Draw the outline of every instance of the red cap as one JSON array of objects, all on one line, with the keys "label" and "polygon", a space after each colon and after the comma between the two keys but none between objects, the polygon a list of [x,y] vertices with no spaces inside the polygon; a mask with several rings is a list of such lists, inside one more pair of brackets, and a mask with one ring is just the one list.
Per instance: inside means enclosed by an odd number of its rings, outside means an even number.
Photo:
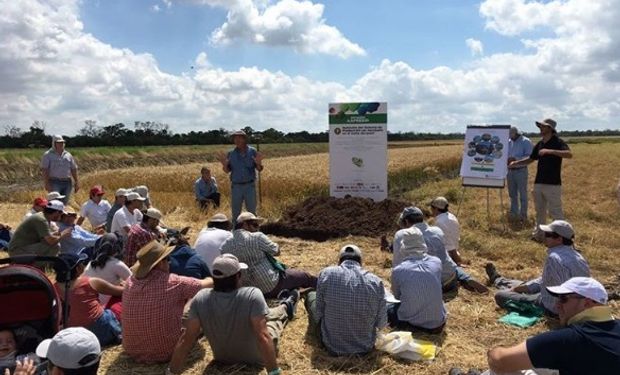
[{"label": "red cap", "polygon": [[44,198],[40,197],[36,197],[38,198],[35,198],[34,203],[35,206],[41,206],[43,207],[47,205],[48,203],[48,201]]},{"label": "red cap", "polygon": [[104,194],[104,191],[102,187],[98,185],[97,185],[93,187],[92,187],[90,191],[90,195],[99,195]]}]

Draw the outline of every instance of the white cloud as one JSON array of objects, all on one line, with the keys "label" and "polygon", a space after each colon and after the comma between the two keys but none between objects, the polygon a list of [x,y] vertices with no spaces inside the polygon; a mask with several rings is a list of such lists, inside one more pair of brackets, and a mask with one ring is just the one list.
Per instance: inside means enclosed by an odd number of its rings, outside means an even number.
[{"label": "white cloud", "polygon": [[472,39],[474,38],[469,38],[465,41],[467,46],[470,50],[472,56],[475,56],[484,55],[483,44],[480,40]]},{"label": "white cloud", "polygon": [[152,9],[150,10],[156,13],[160,12],[161,10],[160,6],[158,4],[154,4],[150,9]]}]

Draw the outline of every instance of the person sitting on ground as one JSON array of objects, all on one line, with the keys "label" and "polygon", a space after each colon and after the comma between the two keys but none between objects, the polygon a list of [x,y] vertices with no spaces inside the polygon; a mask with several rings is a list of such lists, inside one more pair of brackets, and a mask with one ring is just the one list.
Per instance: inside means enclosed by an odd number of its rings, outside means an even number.
[{"label": "person sitting on ground", "polygon": [[112,221],[110,233],[119,233],[126,240],[132,225],[141,222],[143,218],[140,210],[142,207],[145,200],[137,193],[133,192],[126,195],[124,206],[115,213]]},{"label": "person sitting on ground", "polygon": [[547,256],[544,263],[542,276],[525,283],[519,280],[513,280],[502,277],[491,262],[485,267],[490,283],[503,290],[498,291],[495,295],[495,300],[498,306],[503,307],[510,300],[519,302],[530,303],[544,308],[547,315],[554,316],[558,313],[555,306],[556,298],[547,292],[546,287],[559,285],[571,278],[579,276],[590,277],[590,272],[588,263],[574,247],[574,230],[570,223],[562,220],[557,220],[547,225],[541,225],[540,229],[544,232],[544,243],[547,248]]},{"label": "person sitting on ground", "polygon": [[22,220],[22,221],[32,215],[43,211],[46,206],[48,202],[48,200],[44,198],[40,197],[36,197],[38,198],[35,198],[33,204],[31,208],[24,216]]},{"label": "person sitting on ground", "polygon": [[[46,199],[48,202],[54,200],[59,200],[62,202],[65,197],[66,199],[66,196],[59,193],[60,192],[55,191],[51,191],[46,195]],[[63,204],[65,204],[64,202]]]},{"label": "person sitting on ground", "polygon": [[213,359],[218,362],[228,364],[240,363],[265,367],[270,375],[277,375],[282,373],[277,364],[277,349],[281,334],[288,321],[294,318],[295,307],[300,294],[296,291],[284,293],[277,307],[269,308],[260,290],[254,287],[241,287],[242,270],[249,269],[245,263],[241,263],[234,255],[224,254],[215,259],[213,265],[213,288],[200,291],[191,302],[186,329],[179,339],[167,372],[174,374],[182,372],[184,362],[201,333],[205,334],[213,353]]},{"label": "person sitting on ground", "polygon": [[151,208],[153,203],[150,198],[149,189],[147,186],[143,185],[139,185],[131,189],[130,188],[131,192],[135,192],[139,194],[141,196],[140,197],[144,198],[144,208],[146,209]]},{"label": "person sitting on ground", "polygon": [[19,354],[16,335],[12,329],[0,327],[0,374],[5,374],[5,371],[14,369],[18,361],[23,362],[28,359],[35,361],[37,363],[39,362],[38,358],[34,353],[24,354]]},{"label": "person sitting on ground", "polygon": [[102,235],[94,234],[82,228],[80,225],[76,224],[77,214],[72,208],[68,207],[63,212],[60,220],[58,224],[61,231],[71,227],[71,235],[64,238],[60,241],[60,253],[78,253],[82,252],[86,254],[91,258],[94,250],[93,248],[96,242]]},{"label": "person sitting on ground", "polygon": [[43,256],[54,256],[60,251],[60,241],[71,235],[72,228],[67,228],[58,234],[51,233],[50,222],[59,220],[64,210],[64,205],[61,201],[53,200],[48,203],[43,212],[32,215],[22,222],[16,229],[8,245],[8,252],[10,257],[27,254]]},{"label": "person sitting on ground", "polygon": [[82,225],[86,217],[89,221],[93,231],[99,231],[104,230],[108,213],[110,211],[111,207],[110,203],[105,199],[103,197],[105,193],[102,187],[98,185],[92,187],[89,193],[89,200],[82,205],[80,212],[80,216],[77,222],[78,225]]},{"label": "person sitting on ground", "polygon": [[61,296],[64,300],[66,289],[66,283],[69,283],[68,300],[63,302],[70,306],[67,327],[85,327],[96,335],[101,345],[118,344],[121,340],[121,326],[112,310],[104,308],[99,299],[99,294],[105,294],[113,296],[122,296],[123,287],[113,285],[104,280],[83,275],[87,259],[86,255],[82,254],[65,253],[58,255],[67,265],[55,265],[56,281],[55,286]]},{"label": "person sitting on ground", "polygon": [[[417,207],[408,207],[403,210],[399,217],[399,223],[402,228],[407,228],[414,226],[422,232],[429,255],[439,258],[442,262],[442,289],[444,293],[457,291],[459,282],[466,289],[480,293],[486,293],[489,291],[487,287],[476,280],[470,275],[464,271],[462,267],[458,266],[449,255],[444,244],[444,233],[438,226],[429,226],[424,220],[424,215],[421,209]],[[392,266],[395,267],[402,262],[403,256],[399,250],[399,245],[401,241],[400,231],[395,234],[393,245],[394,256]]]},{"label": "person sitting on ground", "polygon": [[495,347],[488,351],[488,363],[491,370],[484,374],[523,374],[542,375],[551,373],[565,375],[593,375],[620,374],[620,321],[613,318],[610,308],[607,304],[608,296],[604,287],[597,280],[587,277],[574,277],[558,286],[546,288],[549,293],[557,298],[556,306],[562,328],[534,336],[512,347]]},{"label": "person sitting on ground", "polygon": [[8,224],[0,223],[0,250],[7,250],[8,248],[8,243],[10,242],[12,235],[12,228]]},{"label": "person sitting on ground", "polygon": [[[132,273],[128,266],[118,258],[122,251],[122,242],[115,233],[107,233],[98,240],[95,247],[92,261],[88,263],[84,272],[86,276],[98,278],[102,279],[113,285],[120,286],[130,277]],[[107,306],[111,299],[111,296],[104,294],[100,294],[99,298],[102,305]]]},{"label": "person sitting on ground", "polygon": [[206,263],[200,258],[194,249],[189,246],[189,240],[187,233],[190,228],[186,227],[178,233],[170,240],[170,244],[175,247],[170,255],[170,272],[178,275],[196,278],[199,279],[203,279],[211,275]]},{"label": "person sitting on ground", "polygon": [[135,264],[137,252],[145,245],[151,241],[161,237],[158,227],[162,216],[161,212],[155,208],[149,208],[143,215],[140,223],[133,224],[128,233],[127,240],[125,244],[123,260],[127,266],[131,267]]},{"label": "person sitting on ground", "polygon": [[449,211],[449,201],[444,197],[439,196],[435,198],[430,204],[432,215],[435,219],[435,224],[444,232],[444,244],[450,256],[457,265],[461,266],[463,262],[459,249],[460,233],[460,225],[456,216]]},{"label": "person sitting on ground", "polygon": [[46,358],[48,362],[48,375],[97,375],[100,363],[101,346],[95,335],[91,332],[81,327],[75,327],[71,328],[66,328],[60,331],[51,339],[47,339],[40,343],[36,350],[36,354],[42,358]]},{"label": "person sitting on ground", "polygon": [[208,269],[212,269],[212,264],[214,259],[221,254],[220,249],[223,243],[228,239],[233,237],[231,232],[232,224],[225,214],[217,213],[211,217],[207,223],[207,227],[203,228],[198,235],[194,247],[197,253],[207,265]]},{"label": "person sitting on ground", "polygon": [[222,243],[221,254],[230,253],[236,256],[241,261],[249,265],[249,271],[242,276],[242,284],[246,286],[254,286],[258,288],[265,294],[265,298],[276,298],[281,291],[285,289],[290,290],[298,288],[316,288],[317,278],[303,271],[287,268],[277,261],[274,257],[280,254],[279,246],[268,238],[265,234],[259,231],[259,224],[263,219],[249,212],[242,212],[237,219],[237,228],[233,232],[233,237]]},{"label": "person sitting on ground", "polygon": [[385,298],[385,290],[382,280],[377,276],[362,268],[362,253],[358,246],[350,244],[345,246],[340,250],[339,259],[339,265],[327,267],[319,273],[316,292],[310,290],[305,299],[305,305],[308,315],[310,331],[319,337],[321,341],[330,353],[336,355],[362,355],[370,352],[374,349],[377,332],[387,325],[387,310]]},{"label": "person sitting on ground", "polygon": [[106,232],[110,233],[112,232],[111,227],[114,216],[117,211],[124,207],[126,200],[126,196],[128,193],[127,189],[120,188],[115,191],[115,199],[114,203],[111,207],[107,214],[106,218],[105,229]]},{"label": "person sitting on ground", "polygon": [[392,271],[392,290],[395,297],[401,302],[388,305],[388,320],[391,327],[401,330],[414,331],[421,331],[434,334],[441,332],[446,324],[447,313],[442,298],[442,285],[441,281],[442,265],[438,257],[428,255],[422,232],[416,226],[402,230],[400,249],[404,257],[403,261]]},{"label": "person sitting on ground", "polygon": [[201,177],[196,180],[194,184],[194,189],[196,200],[200,208],[203,210],[207,209],[209,204],[213,204],[215,208],[219,208],[220,204],[220,195],[215,177],[211,176],[211,170],[206,166],[201,168]]},{"label": "person sitting on ground", "polygon": [[123,347],[126,354],[137,362],[146,363],[166,362],[170,360],[176,343],[181,335],[183,310],[187,302],[192,298],[203,288],[211,288],[214,282],[210,277],[202,280],[177,275],[169,273],[169,256],[173,249],[153,240],[144,246],[137,254],[137,262],[132,268],[133,275],[127,280],[122,298],[123,304],[122,324],[123,328]]}]

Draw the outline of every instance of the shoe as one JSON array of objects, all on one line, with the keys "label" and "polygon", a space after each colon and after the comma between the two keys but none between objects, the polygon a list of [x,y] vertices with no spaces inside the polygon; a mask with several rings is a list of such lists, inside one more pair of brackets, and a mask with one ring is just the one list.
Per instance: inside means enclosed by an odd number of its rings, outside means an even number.
[{"label": "shoe", "polygon": [[[291,290],[282,290],[278,295],[278,299],[280,299],[280,304],[285,305],[287,314],[289,320],[293,320],[295,315],[296,307],[298,301],[300,297],[299,291],[295,289]],[[279,298],[282,296],[283,298]]]},{"label": "shoe", "polygon": [[466,374],[463,375],[481,375],[481,371],[477,369],[473,369],[474,368],[470,369]]},{"label": "shoe", "polygon": [[465,375],[460,368],[451,368],[449,371],[448,375]]},{"label": "shoe", "polygon": [[495,264],[488,262],[485,266],[485,271],[488,277],[491,284],[494,284],[495,280],[501,276],[497,271],[495,266],[493,265]]}]

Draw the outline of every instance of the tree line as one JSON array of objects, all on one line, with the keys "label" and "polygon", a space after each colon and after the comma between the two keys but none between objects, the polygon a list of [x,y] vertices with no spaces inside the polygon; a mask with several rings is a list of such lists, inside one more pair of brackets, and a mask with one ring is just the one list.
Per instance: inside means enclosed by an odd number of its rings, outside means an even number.
[{"label": "tree line", "polygon": [[[223,128],[203,131],[192,131],[185,133],[173,133],[168,124],[154,121],[135,121],[132,128],[122,123],[100,126],[95,121],[87,120],[76,136],[66,136],[65,138],[71,147],[147,146],[230,144],[230,131]],[[51,143],[51,134],[46,134],[46,123],[42,121],[34,121],[27,131],[12,125],[5,125],[3,133],[0,137],[0,148],[30,148],[49,147]],[[321,143],[328,142],[328,132],[311,133],[307,131],[285,133],[273,128],[260,131],[247,126],[242,129],[249,135],[252,142],[271,143]],[[463,139],[464,133],[445,133],[388,132],[388,141],[442,140]],[[620,130],[607,130],[562,131],[561,136],[620,136]],[[536,136],[538,133],[530,133],[529,136]]]}]

